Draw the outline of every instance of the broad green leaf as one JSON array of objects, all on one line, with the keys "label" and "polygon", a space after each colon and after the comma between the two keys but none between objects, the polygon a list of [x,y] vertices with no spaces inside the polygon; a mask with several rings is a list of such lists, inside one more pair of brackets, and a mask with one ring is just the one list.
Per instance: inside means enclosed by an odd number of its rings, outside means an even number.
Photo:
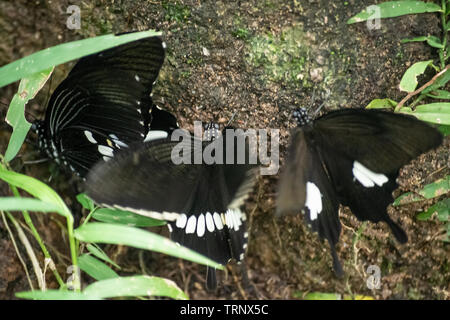
[{"label": "broad green leaf", "polygon": [[388,2],[384,2],[367,8],[363,10],[359,13],[348,20],[346,24],[349,24],[366,21],[370,19],[383,18],[388,18],[411,14],[423,13],[430,12],[438,12],[442,11],[441,7],[436,4],[431,2],[415,1],[390,1]]},{"label": "broad green leaf", "polygon": [[78,264],[81,270],[82,270],[96,280],[102,280],[114,278],[118,277],[118,274],[104,263],[88,254],[84,254],[79,257]]},{"label": "broad green leaf", "polygon": [[92,244],[88,244],[86,247],[89,252],[96,257],[102,260],[111,264],[116,268],[120,270],[121,269],[119,265],[118,265],[108,257],[108,256],[104,251]]},{"label": "broad green leaf", "polygon": [[22,211],[26,210],[26,211],[49,212],[58,212],[61,208],[57,206],[52,203],[45,202],[38,199],[19,197],[0,197],[0,210],[7,211]]},{"label": "broad green leaf", "polygon": [[5,155],[5,159],[8,163],[16,156],[20,149],[32,124],[28,122],[25,117],[25,106],[29,100],[33,99],[37,93],[43,86],[50,76],[54,68],[50,68],[29,76],[29,77],[21,80],[18,91],[14,96],[10,104],[5,120],[14,129],[10,139]]},{"label": "broad green leaf", "polygon": [[385,99],[375,99],[370,102],[366,107],[366,109],[386,109],[395,107],[397,104],[397,102],[393,100],[387,98]]},{"label": "broad green leaf", "polygon": [[95,53],[133,41],[148,37],[156,36],[160,36],[162,32],[157,32],[150,30],[147,31],[128,33],[116,36],[112,34],[85,39],[62,44],[49,48],[45,49],[13,62],[0,68],[0,87],[4,86],[34,74],[66,62],[91,54]]},{"label": "broad green leaf", "polygon": [[427,211],[419,213],[416,217],[417,219],[422,221],[429,220],[436,211],[438,219],[443,222],[449,222],[450,208],[450,199],[445,199],[443,200],[438,202],[430,207]]},{"label": "broad green leaf", "polygon": [[75,237],[81,241],[87,242],[104,243],[126,245],[134,247],[163,253],[188,260],[198,263],[208,265],[223,270],[223,266],[190,249],[184,247],[166,238],[150,232],[140,229],[123,225],[103,223],[88,223],[80,227],[75,230]]},{"label": "broad green leaf", "polygon": [[446,194],[450,191],[450,175],[449,175],[432,183],[426,185],[420,190],[416,193],[410,192],[403,194],[396,199],[393,204],[394,206],[403,205],[414,202],[420,201],[426,199],[431,199]]},{"label": "broad green leaf", "polygon": [[120,224],[124,225],[142,227],[161,226],[166,224],[166,222],[161,220],[154,219],[136,214],[131,212],[116,209],[104,208],[100,208],[95,211],[92,216],[95,219],[102,222]]},{"label": "broad green leaf", "polygon": [[91,211],[93,210],[95,206],[93,201],[84,193],[81,193],[76,196],[77,201],[81,204],[83,208],[88,210]]},{"label": "broad green leaf", "polygon": [[409,39],[402,39],[401,41],[402,43],[415,42],[419,42],[426,41],[428,45],[432,46],[433,47],[441,49],[445,47],[444,46],[439,38],[435,36],[422,36],[418,37]]},{"label": "broad green leaf", "polygon": [[98,281],[86,287],[83,293],[89,295],[96,296],[102,298],[122,297],[133,296],[161,296],[185,300],[189,298],[186,295],[173,281],[157,277],[147,276],[133,276],[131,277],[121,277]]},{"label": "broad green leaf", "polygon": [[423,61],[415,63],[412,66],[407,69],[402,78],[399,85],[399,88],[401,91],[412,92],[416,89],[418,83],[417,81],[417,77],[425,72],[425,69],[431,64],[433,60],[429,60],[427,61]]},{"label": "broad green leaf", "polygon": [[402,107],[399,111],[400,113],[409,114],[414,116],[419,119],[423,121],[439,124],[446,125],[450,125],[450,103],[445,103],[434,103],[421,105],[417,106],[414,111],[408,107]]},{"label": "broad green leaf", "polygon": [[21,292],[15,293],[16,297],[20,298],[38,300],[98,300],[101,298],[88,294],[71,291],[63,290],[53,290],[39,291],[35,291],[31,291]]},{"label": "broad green leaf", "polygon": [[439,90],[439,89],[427,94],[428,97],[431,97],[437,99],[450,99],[450,92],[445,90]]},{"label": "broad green leaf", "polygon": [[71,224],[73,223],[73,217],[70,211],[67,207],[64,202],[55,191],[48,186],[44,183],[36,179],[22,174],[7,170],[0,166],[0,179],[1,179],[8,183],[24,190],[33,196],[47,203],[53,204],[54,206],[59,208],[56,212],[66,217]]}]

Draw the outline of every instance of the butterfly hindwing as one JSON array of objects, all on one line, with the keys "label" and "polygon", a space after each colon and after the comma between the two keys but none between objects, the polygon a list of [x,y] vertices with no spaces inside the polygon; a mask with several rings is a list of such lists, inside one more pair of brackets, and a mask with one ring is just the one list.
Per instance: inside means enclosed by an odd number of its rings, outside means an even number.
[{"label": "butterfly hindwing", "polygon": [[390,218],[386,210],[388,205],[393,201],[392,192],[398,186],[396,181],[400,168],[421,154],[439,145],[442,141],[442,135],[435,129],[411,116],[395,114],[379,110],[340,110],[331,112],[313,121],[309,117],[303,108],[293,112],[299,126],[293,131],[285,167],[279,182],[277,205],[277,213],[280,215],[305,209],[306,220],[321,237],[327,239],[331,244],[335,270],[338,275],[341,270],[334,247],[339,238],[340,226],[338,215],[339,203],[348,206],[359,220],[368,220],[374,222],[384,221],[388,224],[397,240],[402,243],[407,241],[406,233]]},{"label": "butterfly hindwing", "polygon": [[393,222],[386,211],[387,206],[393,201],[392,193],[397,187],[396,181],[400,168],[421,154],[439,145],[442,141],[442,137],[439,132],[430,126],[410,116],[396,114],[375,110],[344,110],[337,112],[332,112],[314,121],[314,139],[320,150],[330,174],[341,203],[349,207],[359,220],[368,220],[374,222],[384,221],[388,224],[399,242],[403,243],[407,241],[407,237],[403,230]]},{"label": "butterfly hindwing", "polygon": [[[305,220],[312,230],[318,232],[319,237],[328,241],[332,252],[334,269],[338,275],[342,274],[342,268],[336,254],[335,247],[338,241],[341,229],[338,213],[339,203],[322,158],[314,146],[307,137],[312,133],[299,128],[294,130],[288,152],[288,158],[280,180],[278,191],[277,206],[277,214],[279,215],[284,213],[293,214],[303,210],[305,216]],[[302,165],[294,165],[297,161],[301,161]]]},{"label": "butterfly hindwing", "polygon": [[[88,195],[100,204],[124,209],[155,218],[167,220],[170,226],[171,238],[175,241],[204,255],[224,265],[231,259],[242,260],[247,242],[246,217],[237,204],[244,200],[256,180],[256,165],[214,163],[210,164],[194,162],[210,144],[186,135],[180,142],[163,139],[133,146],[126,150],[122,150],[110,161],[96,165],[88,176],[86,186]],[[222,148],[224,156],[229,150],[224,142],[225,136],[212,141]],[[190,163],[179,163],[173,156],[182,157],[189,154]],[[208,279],[215,280],[214,270],[208,270]],[[214,287],[209,282],[208,287]]]}]

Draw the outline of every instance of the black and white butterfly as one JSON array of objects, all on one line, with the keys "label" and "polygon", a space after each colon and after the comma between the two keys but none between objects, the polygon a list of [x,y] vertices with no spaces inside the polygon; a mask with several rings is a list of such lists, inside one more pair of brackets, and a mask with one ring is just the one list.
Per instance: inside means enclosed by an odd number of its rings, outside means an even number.
[{"label": "black and white butterfly", "polygon": [[[176,132],[169,138],[149,142],[120,151],[110,161],[96,165],[88,175],[86,186],[88,196],[99,204],[126,210],[150,217],[167,221],[172,240],[196,251],[221,264],[226,264],[231,259],[242,261],[247,245],[246,215],[240,208],[255,183],[257,175],[257,165],[249,163],[249,149],[247,140],[245,146],[245,160],[238,163],[239,153],[238,142],[239,138],[235,136],[228,140],[229,130],[224,130],[223,135],[218,135],[217,127],[213,125],[205,136],[214,138],[210,142],[191,136],[186,130],[181,141],[171,141]],[[216,276],[215,269],[208,267],[207,274],[207,286],[210,290],[216,287]],[[205,151],[213,156],[222,153],[223,163],[202,161]],[[184,163],[178,159],[187,159]]]},{"label": "black and white butterfly", "polygon": [[151,96],[152,87],[157,78],[165,56],[165,45],[159,37],[149,37],[84,57],[78,61],[64,81],[56,88],[49,101],[44,120],[34,122],[32,128],[38,135],[39,148],[59,164],[80,176],[85,177],[89,169],[98,161],[110,159],[118,149],[125,148],[132,143],[150,139],[166,137],[177,126],[176,117],[154,105]]},{"label": "black and white butterfly", "polygon": [[437,130],[425,123],[411,116],[396,114],[380,110],[365,110],[349,109],[330,112],[313,121],[302,107],[293,113],[298,125],[292,132],[285,167],[280,178],[277,200],[277,215],[294,214],[302,210],[305,215],[306,221],[319,236],[329,242],[333,258],[333,266],[337,275],[342,275],[343,271],[335,250],[339,238],[341,227],[338,214],[339,204],[349,207],[359,220],[376,222],[383,221],[387,223],[397,240],[401,243],[407,242],[407,235],[388,215],[386,209],[393,200],[392,191],[397,188],[396,180],[399,173],[399,169],[421,154],[440,145],[443,137]]}]

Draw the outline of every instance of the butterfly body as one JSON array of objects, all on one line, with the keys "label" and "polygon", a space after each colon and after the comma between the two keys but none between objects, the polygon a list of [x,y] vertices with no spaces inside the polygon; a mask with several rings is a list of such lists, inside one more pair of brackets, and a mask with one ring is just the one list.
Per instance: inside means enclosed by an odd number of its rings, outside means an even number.
[{"label": "butterfly body", "polygon": [[284,172],[281,177],[278,192],[277,211],[278,215],[298,212],[304,209],[306,221],[323,239],[327,239],[331,246],[335,271],[338,275],[343,273],[334,248],[338,241],[341,228],[338,214],[339,204],[349,207],[359,220],[377,222],[383,221],[387,223],[397,240],[401,243],[407,242],[407,235],[387,214],[387,206],[393,201],[392,192],[398,186],[396,181],[400,168],[421,154],[439,145],[443,140],[439,132],[430,126],[410,116],[400,115],[378,110],[356,110],[352,109],[333,111],[313,121],[304,109],[293,112],[298,126],[293,130]]}]

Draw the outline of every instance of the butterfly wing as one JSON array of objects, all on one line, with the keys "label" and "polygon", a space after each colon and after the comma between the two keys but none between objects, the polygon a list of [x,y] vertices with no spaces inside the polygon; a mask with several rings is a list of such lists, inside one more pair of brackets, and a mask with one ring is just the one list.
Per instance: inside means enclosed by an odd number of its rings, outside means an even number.
[{"label": "butterfly wing", "polygon": [[311,139],[315,142],[327,168],[340,202],[349,207],[359,220],[368,220],[373,222],[384,221],[388,224],[399,242],[403,243],[407,241],[407,237],[403,230],[391,220],[386,211],[387,206],[393,201],[392,192],[397,186],[396,180],[400,168],[421,154],[439,145],[442,141],[442,136],[437,130],[411,116],[395,114],[377,110],[341,110],[329,113],[315,121]]},{"label": "butterfly wing", "polygon": [[339,276],[343,274],[342,267],[337,256],[335,248],[339,238],[341,227],[338,214],[339,202],[323,160],[313,144],[309,139],[310,132],[297,128],[293,132],[288,151],[288,157],[283,171],[281,174],[277,198],[277,215],[291,214],[295,214],[302,210],[305,215],[306,221],[313,231],[318,232],[320,238],[325,239],[329,242],[333,259],[333,266],[336,273]]},{"label": "butterfly wing", "polygon": [[[159,219],[163,219],[169,222],[172,239],[179,243],[211,258],[223,265],[233,258],[239,261],[243,258],[247,240],[245,221],[245,214],[236,206],[229,206],[238,198],[243,199],[256,179],[255,165],[223,164],[176,164],[173,160],[173,153],[182,157],[189,152],[189,160],[194,161],[198,152],[203,153],[204,148],[209,144],[193,139],[184,139],[180,142],[166,139],[151,142],[120,152],[110,161],[96,165],[89,173],[86,186],[88,195],[98,203],[120,208]],[[226,153],[227,148],[221,138],[213,142]],[[214,270],[209,270],[207,282],[215,282]],[[210,288],[215,284],[209,283]]]},{"label": "butterfly wing", "polygon": [[[48,154],[70,168],[81,176],[85,176],[90,167],[96,162],[102,159],[109,159],[117,149],[125,147],[131,143],[143,140],[149,129],[154,107],[150,95],[152,88],[164,59],[164,50],[161,39],[157,37],[151,37],[130,43],[82,58],[75,66],[64,81],[57,88],[51,98],[47,109],[44,134],[46,150]],[[157,121],[163,123],[158,127],[162,128],[167,122]]]}]

